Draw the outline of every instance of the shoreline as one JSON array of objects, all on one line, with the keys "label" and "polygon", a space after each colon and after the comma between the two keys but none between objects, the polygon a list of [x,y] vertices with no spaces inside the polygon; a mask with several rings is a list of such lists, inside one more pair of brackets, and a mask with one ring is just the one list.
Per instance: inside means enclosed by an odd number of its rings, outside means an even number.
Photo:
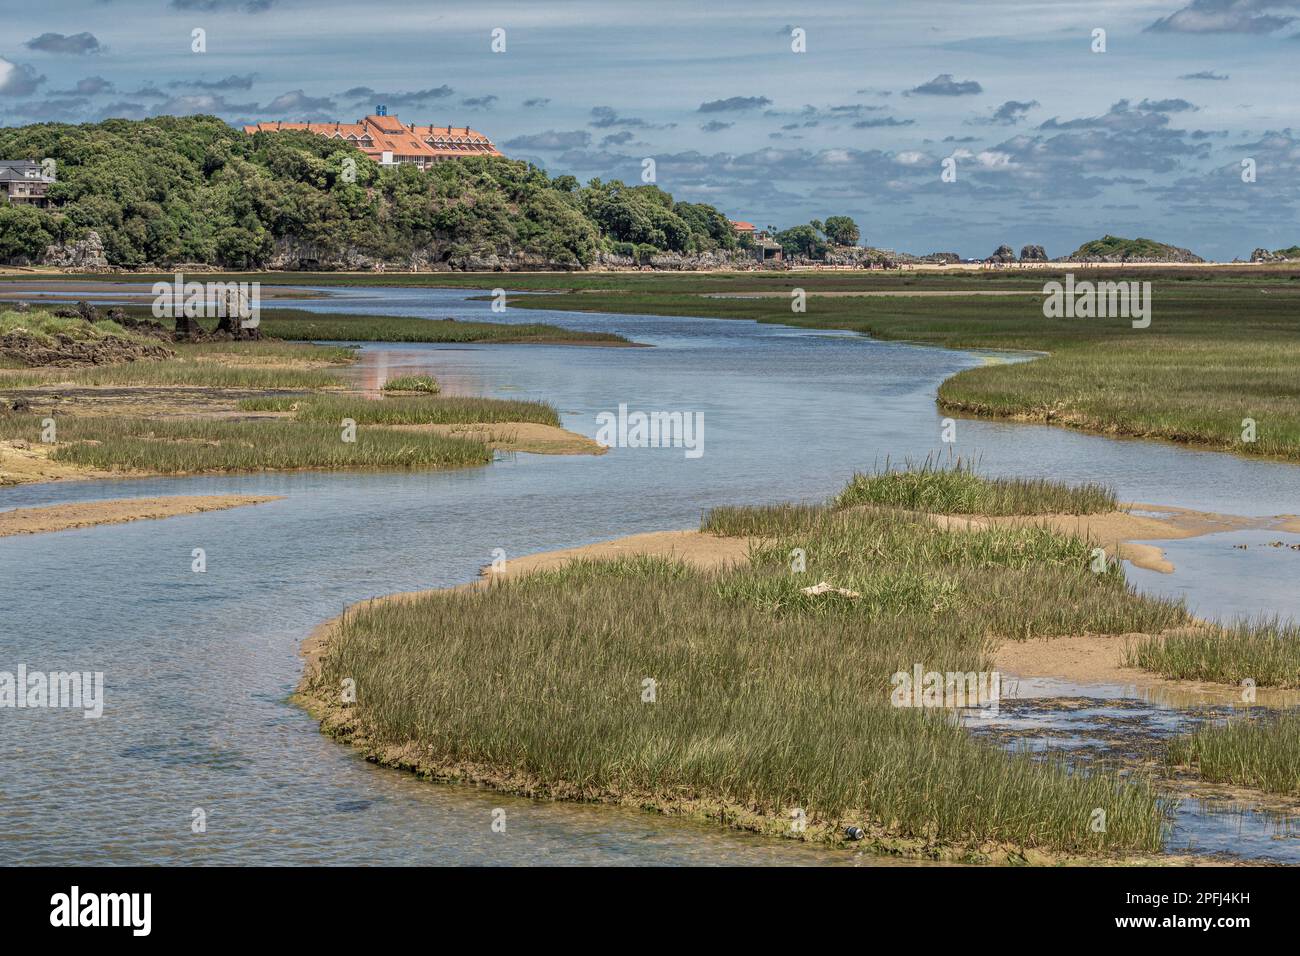
[{"label": "shoreline", "polygon": [[159,520],[171,517],[204,513],[283,500],[285,495],[197,495],[193,496],[157,496],[15,508],[0,512],[0,538],[13,536],[42,534],[144,520]]},{"label": "shoreline", "polygon": [[[669,816],[684,816],[750,832],[841,847],[857,847],[872,853],[975,863],[1191,865],[1215,861],[1207,857],[1164,855],[1067,855],[998,844],[964,847],[935,845],[921,839],[896,837],[881,827],[867,826],[865,841],[859,845],[844,839],[842,821],[809,821],[805,833],[793,835],[787,818],[694,795],[605,791],[579,785],[546,785],[516,768],[442,759],[410,740],[394,745],[372,741],[348,704],[329,696],[318,680],[321,663],[345,618],[354,608],[417,600],[428,594],[483,591],[499,580],[554,570],[576,560],[644,556],[677,558],[705,570],[747,561],[752,538],[718,536],[697,530],[644,533],[512,559],[502,572],[484,566],[475,580],[450,587],[379,596],[350,606],[342,614],[320,623],[299,645],[304,668],[292,700],[319,722],[321,733],[356,749],[369,761],[437,783],[467,784],[534,799],[574,801],[636,807]],[[1008,676],[1031,677],[1035,668],[1050,676],[1087,683],[1094,677],[1098,645],[1102,647],[1108,663],[1126,647],[1126,635],[1001,642],[996,658],[999,667],[1008,664]],[[1173,519],[1154,519],[1117,512],[1101,516],[1099,524],[1113,530],[1122,524],[1151,536],[1153,522],[1166,525],[1164,538],[1175,539],[1225,531],[1251,519],[1164,507]],[[1123,669],[1124,682],[1146,689],[1176,689],[1220,698],[1240,691],[1236,686],[1170,680],[1135,669]],[[1046,523],[1078,521],[1082,516],[1051,515]],[[960,526],[977,530],[980,516],[969,516]],[[1004,656],[1007,647],[1033,650]],[[1091,659],[1079,653],[1084,644],[1094,652]],[[1268,706],[1269,695],[1261,690],[1261,706]],[[1279,692],[1293,699],[1297,692]],[[1010,673],[1018,666],[1027,673]]]}]

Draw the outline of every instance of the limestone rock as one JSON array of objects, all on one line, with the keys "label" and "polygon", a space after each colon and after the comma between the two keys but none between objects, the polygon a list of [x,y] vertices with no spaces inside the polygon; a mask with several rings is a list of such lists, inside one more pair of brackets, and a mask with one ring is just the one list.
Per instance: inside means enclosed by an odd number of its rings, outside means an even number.
[{"label": "limestone rock", "polygon": [[80,272],[96,272],[109,271],[110,267],[105,255],[103,243],[98,233],[91,230],[85,238],[69,244],[53,244],[48,246],[42,259],[42,264]]}]

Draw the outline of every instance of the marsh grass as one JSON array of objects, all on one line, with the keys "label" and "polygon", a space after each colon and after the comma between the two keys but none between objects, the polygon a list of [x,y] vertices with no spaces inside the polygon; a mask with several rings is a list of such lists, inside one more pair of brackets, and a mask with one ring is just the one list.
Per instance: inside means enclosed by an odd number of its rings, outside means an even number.
[{"label": "marsh grass", "polygon": [[1209,681],[1236,684],[1248,679],[1261,687],[1300,688],[1300,624],[1282,622],[1276,618],[1262,617],[1254,619],[1242,619],[1226,624],[1172,633],[1162,639],[1150,638],[1139,640],[1129,647],[1126,664],[1142,668],[1172,679]]},{"label": "marsh grass", "polygon": [[[262,308],[259,328],[265,336],[288,341],[301,341],[473,343],[495,343],[500,344],[533,343],[610,345],[629,345],[627,338],[614,333],[574,330],[542,323],[520,323],[516,324],[448,319],[434,320],[405,316],[331,314],[291,308]],[[138,317],[152,317],[147,307],[133,306],[126,309],[127,313]]]},{"label": "marsh grass", "polygon": [[918,465],[909,464],[903,469],[893,469],[887,464],[874,472],[857,474],[835,500],[836,507],[873,504],[941,514],[1005,516],[1057,513],[1088,514],[1116,511],[1119,506],[1113,489],[1098,483],[1071,485],[1046,478],[989,478],[978,475],[973,461],[957,458],[948,464],[931,455]]},{"label": "marsh grass", "polygon": [[[1060,761],[1009,753],[972,738],[946,714],[890,707],[890,677],[917,664],[940,671],[990,671],[993,649],[1002,638],[1057,633],[1117,633],[1186,621],[1181,604],[1136,595],[1118,572],[1095,576],[1087,568],[1087,544],[1075,538],[1032,527],[950,532],[901,512],[790,507],[715,516],[740,534],[775,527],[779,536],[754,547],[749,566],[707,571],[658,557],[579,562],[473,592],[439,592],[358,607],[347,613],[315,679],[324,694],[348,676],[357,682],[356,719],[373,745],[413,748],[433,768],[482,768],[502,781],[528,781],[528,791],[580,799],[613,799],[669,809],[680,800],[759,811],[787,833],[790,809],[800,806],[830,839],[845,822],[932,847],[1004,844],[1062,853],[1153,851],[1160,847],[1166,807],[1146,782],[1102,772],[1076,773]],[[860,600],[806,598],[798,588],[824,579],[863,592]],[[1106,833],[1092,833],[1087,821],[1098,806],[1107,812]],[[789,550],[806,549],[807,571],[791,574]],[[641,702],[645,678],[656,681],[656,702]]]},{"label": "marsh grass", "polygon": [[472,397],[394,396],[376,400],[354,395],[301,395],[258,397],[242,400],[237,405],[243,411],[295,411],[299,421],[337,424],[344,419],[351,419],[359,424],[392,425],[504,423],[509,422],[532,422],[556,426],[560,424],[558,414],[553,407],[543,402]]},{"label": "marsh grass", "polygon": [[436,394],[440,392],[440,386],[432,376],[422,375],[401,376],[388,380],[382,388],[386,391],[411,392],[418,392],[430,394]]},{"label": "marsh grass", "polygon": [[909,462],[901,469],[892,467],[889,462],[869,473],[856,473],[845,489],[825,504],[800,504],[784,503],[767,506],[722,506],[709,510],[704,517],[701,531],[732,536],[774,535],[811,525],[827,514],[869,504],[921,513],[953,515],[1027,516],[1058,513],[1075,514],[1105,513],[1120,509],[1112,489],[1095,482],[1075,485],[1048,479],[988,478],[978,475],[975,463],[956,457],[948,464],[932,455],[919,464]]},{"label": "marsh grass", "polygon": [[[1088,568],[1091,545],[1080,538],[1036,526],[1000,527],[972,530],[942,528],[913,513],[891,511],[802,511],[797,519],[777,508],[775,525],[768,525],[755,513],[739,524],[747,534],[764,536],[751,548],[749,564],[732,572],[718,586],[720,596],[784,613],[796,611],[816,616],[839,615],[879,622],[882,616],[899,615],[959,629],[973,641],[1048,637],[1086,632],[1112,634],[1160,631],[1189,621],[1181,603],[1139,595],[1126,581],[1118,565],[1099,575]],[[857,600],[834,600],[802,594],[802,588],[823,580],[862,595]],[[792,554],[800,550],[806,570],[795,574]]]},{"label": "marsh grass", "polygon": [[51,368],[12,370],[0,370],[0,387],[21,388],[67,384],[81,386],[123,386],[252,389],[306,389],[343,387],[346,383],[338,375],[326,370],[279,365],[223,364],[200,355],[179,354],[176,358],[80,368]]},{"label": "marsh grass", "polygon": [[[481,442],[459,438],[397,432],[378,428],[357,428],[356,442],[344,442],[338,426],[288,421],[154,420],[124,418],[58,419],[58,443],[51,458],[105,471],[140,471],[168,474],[296,469],[395,469],[445,467],[486,464],[493,455]],[[38,417],[14,416],[0,419],[0,436],[38,442],[42,426]]]},{"label": "marsh grass", "polygon": [[115,322],[106,320],[94,324],[79,318],[57,317],[48,312],[37,310],[23,312],[0,310],[0,336],[16,331],[25,331],[38,341],[46,345],[52,344],[56,335],[63,335],[78,341],[94,341],[111,336],[129,341],[154,342],[126,329]]},{"label": "marsh grass", "polygon": [[252,341],[220,341],[197,343],[174,343],[172,347],[181,355],[209,361],[240,361],[252,363],[325,363],[348,366],[357,360],[358,354],[356,347],[320,345],[289,341],[278,341],[271,338]]},{"label": "marsh grass", "polygon": [[1230,719],[1226,723],[1202,726],[1196,733],[1173,739],[1168,746],[1168,761],[1172,766],[1191,766],[1210,782],[1227,783],[1285,794],[1300,794],[1300,713],[1295,710],[1244,719]]}]

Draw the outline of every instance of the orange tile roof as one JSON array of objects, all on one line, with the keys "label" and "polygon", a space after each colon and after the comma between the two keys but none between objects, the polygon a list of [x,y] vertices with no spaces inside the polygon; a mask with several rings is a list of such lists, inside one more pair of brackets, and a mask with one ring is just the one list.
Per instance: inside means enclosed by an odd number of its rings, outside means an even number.
[{"label": "orange tile roof", "polygon": [[733,230],[750,232],[755,230],[754,224],[743,221],[730,221]]},{"label": "orange tile roof", "polygon": [[488,136],[466,127],[407,126],[395,116],[369,115],[354,123],[261,122],[243,127],[246,134],[287,130],[300,130],[352,142],[373,159],[380,160],[384,152],[391,152],[394,156],[428,160],[469,155],[501,156]]}]

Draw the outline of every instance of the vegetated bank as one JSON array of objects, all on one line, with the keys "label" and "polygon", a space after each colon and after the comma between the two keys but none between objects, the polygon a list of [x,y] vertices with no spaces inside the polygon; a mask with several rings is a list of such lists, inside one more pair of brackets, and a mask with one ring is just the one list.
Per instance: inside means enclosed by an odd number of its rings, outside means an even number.
[{"label": "vegetated bank", "polygon": [[[349,392],[338,368],[356,360],[354,350],[279,341],[174,340],[166,328],[120,314],[109,320],[90,310],[93,319],[62,317],[39,311],[0,312],[0,484],[61,478],[137,474],[186,474],[277,469],[432,468],[486,464],[497,448],[562,453],[601,451],[594,443],[561,429],[556,410],[541,402],[438,395],[436,380],[418,392],[374,401]],[[290,403],[303,406],[303,416],[281,414]]]},{"label": "vegetated bank", "polygon": [[[1136,593],[1117,565],[1091,570],[1091,541],[1033,524],[961,528],[894,504],[921,500],[937,512],[963,513],[975,502],[994,502],[1005,514],[1104,513],[1116,505],[1104,488],[978,479],[923,472],[865,476],[826,506],[719,507],[706,515],[697,541],[750,542],[735,562],[699,567],[679,537],[671,554],[582,560],[531,573],[494,575],[486,586],[400,596],[355,606],[318,636],[300,692],[324,731],[360,747],[373,759],[439,780],[472,782],[535,797],[619,803],[782,836],[838,843],[856,826],[874,851],[977,860],[1143,857],[1161,850],[1169,806],[1143,774],[1123,777],[1105,769],[1074,773],[1062,759],[1007,752],[969,736],[944,708],[896,706],[897,675],[922,671],[966,675],[989,671],[999,642],[1077,634],[1159,634],[1192,624],[1182,604]],[[1087,825],[1098,806],[1107,812],[1104,833]],[[343,698],[344,682],[356,688],[355,702]]]}]

